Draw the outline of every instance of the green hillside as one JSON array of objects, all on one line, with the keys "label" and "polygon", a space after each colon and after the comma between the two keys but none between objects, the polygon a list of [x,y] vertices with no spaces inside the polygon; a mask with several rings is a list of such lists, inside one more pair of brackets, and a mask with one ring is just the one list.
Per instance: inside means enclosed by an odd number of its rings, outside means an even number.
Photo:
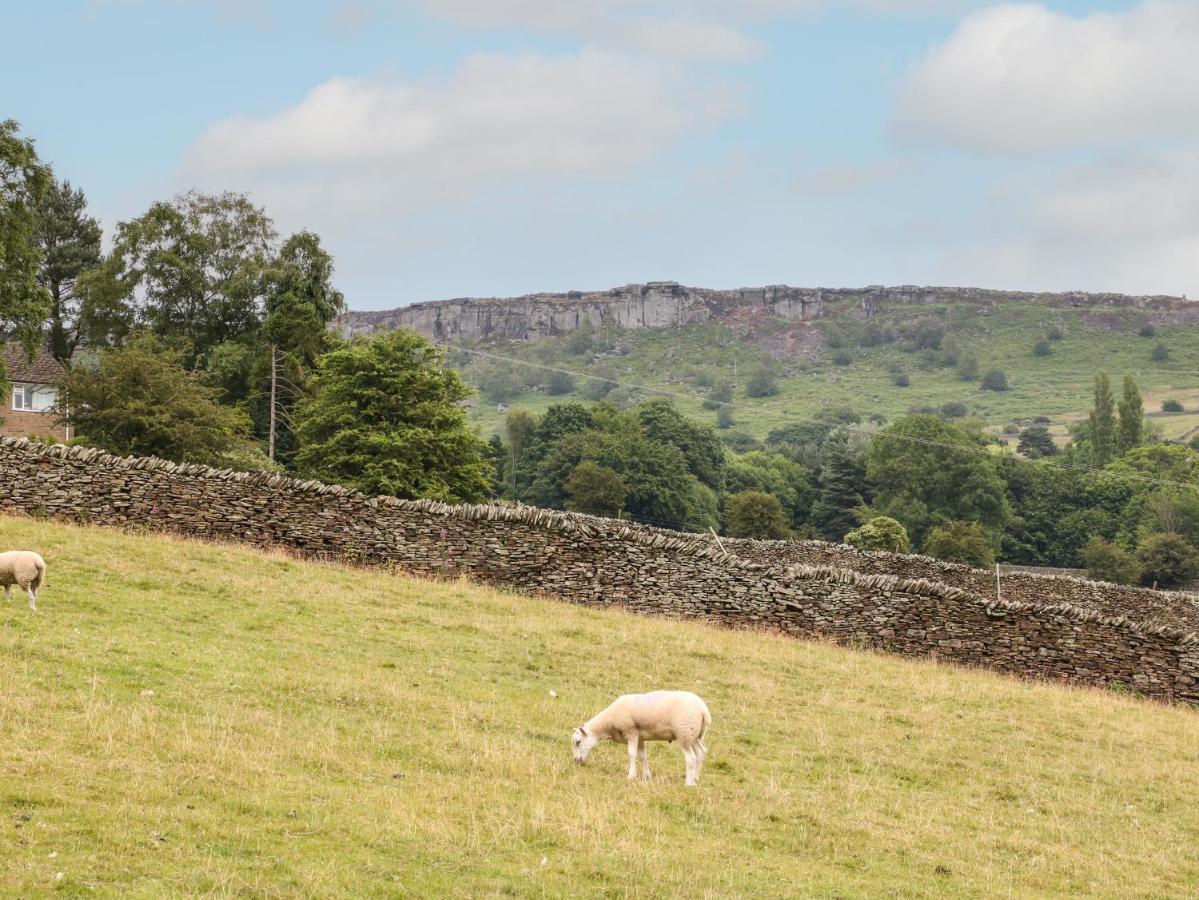
[{"label": "green hillside", "polygon": [[[1138,333],[1147,322],[1144,312],[1116,309],[1061,309],[1035,303],[999,303],[988,316],[969,304],[933,306],[889,306],[865,323],[840,314],[801,325],[768,318],[751,318],[675,329],[631,330],[598,335],[589,343],[566,336],[529,344],[477,348],[489,353],[669,391],[706,396],[714,382],[733,382],[734,430],[762,439],[773,429],[815,414],[824,407],[849,407],[864,417],[876,412],[891,421],[912,409],[956,402],[995,428],[1041,416],[1051,419],[1054,432],[1064,440],[1068,423],[1086,415],[1096,371],[1105,369],[1118,382],[1121,373],[1133,374],[1146,395],[1146,411],[1154,414],[1166,397],[1180,400],[1190,415],[1152,416],[1168,438],[1182,437],[1199,426],[1199,328],[1192,325],[1158,326],[1152,336]],[[584,398],[596,385],[586,378],[575,379],[574,390],[552,395],[547,371],[505,364],[462,351],[454,359],[483,393],[475,402],[473,416],[487,434],[498,430],[504,418],[498,402],[539,412],[555,401]],[[922,339],[977,355],[980,375],[995,367],[1006,372],[1008,391],[982,390],[979,379],[964,380],[937,347],[919,346]],[[765,366],[777,378],[778,393],[753,399],[745,391],[751,374]],[[698,400],[676,399],[680,410],[711,423],[716,415]],[[913,333],[920,325],[943,335],[938,342]],[[1156,362],[1150,357],[1158,343],[1167,347],[1169,359]],[[1037,341],[1045,341],[1049,355],[1035,355]],[[909,378],[906,388],[894,384],[900,370]],[[631,396],[619,387],[612,396],[622,403]]]},{"label": "green hillside", "polygon": [[[1199,884],[1199,753],[1195,713],[1106,693],[1063,689],[771,636],[585,609],[460,583],[439,583],[301,562],[245,549],[0,518],[0,545],[39,548],[51,565],[38,615],[16,601],[0,608],[0,893],[10,896],[436,896],[1182,897]],[[620,692],[666,686],[696,689],[714,710],[709,761],[697,791],[682,788],[682,761],[674,747],[652,746],[655,782],[645,787],[624,782],[624,748],[603,745],[585,768],[570,762],[568,731]]]}]

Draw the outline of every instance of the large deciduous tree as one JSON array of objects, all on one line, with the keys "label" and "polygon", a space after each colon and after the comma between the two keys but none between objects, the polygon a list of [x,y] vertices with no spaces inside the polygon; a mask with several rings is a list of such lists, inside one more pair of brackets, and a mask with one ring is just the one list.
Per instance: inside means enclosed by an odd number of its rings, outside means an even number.
[{"label": "large deciduous tree", "polygon": [[1094,467],[1103,467],[1115,456],[1117,441],[1116,407],[1108,376],[1102,372],[1096,375],[1093,406],[1087,424],[1087,434],[1089,438],[1091,455],[1090,462]]},{"label": "large deciduous tree", "polygon": [[921,545],[934,526],[955,521],[977,522],[993,534],[1004,525],[1009,515],[1003,484],[997,473],[996,462],[988,453],[961,430],[930,415],[914,415],[901,420],[881,432],[872,445],[867,460],[867,476],[876,488],[875,509],[901,522],[915,542]]},{"label": "large deciduous tree", "polygon": [[376,493],[409,498],[429,497],[451,502],[469,502],[483,499],[489,493],[491,472],[486,445],[468,425],[461,404],[471,393],[458,374],[445,366],[443,353],[411,330],[399,329],[365,340],[361,340],[330,351],[320,359],[314,381],[315,395],[297,404],[295,418],[300,447],[295,457],[296,468],[306,475]]},{"label": "large deciduous tree", "polygon": [[[49,294],[37,279],[43,255],[35,240],[38,221],[36,208],[53,180],[49,168],[40,162],[32,141],[21,136],[16,121],[0,120],[0,339],[11,337],[24,343],[31,352],[39,337],[50,308]],[[3,362],[0,358],[0,385],[5,381]]]},{"label": "large deciduous tree", "polygon": [[263,276],[270,260],[275,234],[270,218],[246,197],[232,192],[213,196],[190,191],[171,202],[157,202],[143,216],[118,224],[112,250],[101,265],[82,275],[77,286],[83,302],[82,326],[87,338],[96,343],[119,342],[136,329],[146,328],[174,345],[186,347],[192,362],[223,342],[247,335],[258,328],[266,281]]},{"label": "large deciduous tree", "polygon": [[[219,404],[219,391],[205,384],[199,375],[184,367],[181,352],[164,346],[154,335],[143,333],[134,336],[124,347],[103,350],[95,367],[74,367],[66,376],[62,384],[66,422],[75,429],[79,442],[122,455],[155,456],[176,461],[210,464],[242,464],[249,441],[249,421],[243,411]],[[240,457],[236,462],[228,458],[235,453]]]},{"label": "large deciduous tree", "polygon": [[34,242],[43,255],[37,281],[50,293],[49,340],[51,352],[59,361],[68,361],[79,343],[80,304],[75,285],[81,274],[100,262],[101,229],[96,219],[86,213],[87,200],[82,190],[74,189],[69,182],[53,181],[37,206],[37,226],[34,236]]}]

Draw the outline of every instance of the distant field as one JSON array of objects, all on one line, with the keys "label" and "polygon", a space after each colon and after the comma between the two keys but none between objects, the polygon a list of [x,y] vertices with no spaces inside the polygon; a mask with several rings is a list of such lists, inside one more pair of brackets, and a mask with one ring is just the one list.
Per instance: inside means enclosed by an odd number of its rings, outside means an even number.
[{"label": "distant field", "polygon": [[[790,326],[772,319],[734,326],[712,325],[620,332],[619,339],[630,352],[596,362],[564,353],[553,341],[497,348],[489,351],[585,373],[599,374],[651,388],[702,395],[707,391],[696,379],[735,381],[736,430],[761,438],[774,428],[812,416],[826,407],[850,407],[864,416],[877,412],[892,420],[919,406],[939,407],[950,400],[965,403],[969,414],[995,426],[1043,415],[1060,424],[1082,416],[1089,407],[1095,372],[1106,370],[1117,387],[1124,373],[1132,374],[1146,394],[1146,411],[1158,410],[1162,399],[1173,396],[1199,417],[1199,326],[1162,326],[1152,338],[1137,335],[1144,316],[1131,311],[1054,309],[1034,303],[1001,304],[992,316],[980,316],[972,309],[940,309],[939,314],[957,341],[978,354],[981,371],[999,367],[1007,374],[1010,390],[1000,393],[981,389],[978,381],[962,381],[952,369],[935,367],[922,352],[906,353],[895,344],[866,348],[849,346],[850,364],[837,366],[828,347],[809,359],[796,355],[771,361],[766,347],[779,347]],[[779,393],[759,400],[746,397],[744,388],[750,374],[766,362],[779,374]],[[511,406],[541,412],[551,403],[580,398],[586,378],[576,379],[576,393],[552,397],[541,391],[528,391],[505,401]],[[501,428],[505,413],[481,396],[472,405],[472,417],[488,435]],[[892,307],[872,321],[894,326],[939,313],[936,307]],[[697,419],[714,423],[716,413],[703,409],[700,400],[675,399],[678,406]],[[1035,357],[1032,347],[1054,327],[1062,329],[1064,339],[1051,342],[1051,355]],[[902,365],[912,382],[908,388],[894,386],[889,366]],[[1149,357],[1159,341],[1170,349],[1170,359],[1159,363]],[[832,318],[814,322],[813,331],[825,333],[841,324]],[[1162,420],[1169,432],[1182,422]],[[657,394],[633,394],[633,400]]]},{"label": "distant field", "polygon": [[[36,616],[20,602],[0,606],[0,893],[9,896],[265,896],[830,897],[1185,897],[1199,884],[1199,714],[1104,692],[1063,689],[767,635],[598,611],[457,583],[440,583],[305,563],[242,549],[0,518],[0,546],[39,548],[50,561],[49,583]],[[602,745],[585,768],[569,761],[568,730],[621,692],[661,686],[691,688],[703,694],[715,714],[708,763],[698,790],[682,788],[682,761],[674,747],[652,746],[653,784],[626,784],[624,748]]]}]

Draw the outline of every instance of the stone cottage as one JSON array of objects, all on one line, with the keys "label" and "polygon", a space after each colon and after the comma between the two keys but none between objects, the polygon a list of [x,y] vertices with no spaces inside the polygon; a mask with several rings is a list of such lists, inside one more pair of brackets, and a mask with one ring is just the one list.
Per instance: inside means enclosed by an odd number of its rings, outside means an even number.
[{"label": "stone cottage", "polygon": [[0,426],[0,435],[23,437],[50,437],[64,443],[70,436],[69,429],[57,421],[58,385],[64,374],[64,369],[45,347],[39,348],[31,361],[24,347],[16,343],[6,343],[3,350],[7,376],[11,386],[8,406],[0,412],[3,422]]}]

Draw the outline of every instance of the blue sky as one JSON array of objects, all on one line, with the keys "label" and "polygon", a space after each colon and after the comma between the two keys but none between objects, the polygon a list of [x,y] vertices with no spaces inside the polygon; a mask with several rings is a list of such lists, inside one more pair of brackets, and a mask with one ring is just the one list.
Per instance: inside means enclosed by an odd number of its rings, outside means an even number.
[{"label": "blue sky", "polygon": [[1020,289],[1077,289],[1199,295],[1199,4],[1192,0],[1049,0],[1043,3],[990,3],[971,0],[313,0],[63,0],[6,5],[0,13],[0,115],[17,119],[59,175],[84,188],[106,229],[187,188],[242,191],[267,208],[282,232],[312,228],[335,254],[338,283],[355,309],[385,308],[425,299],[606,287],[659,278],[716,287],[779,283],[838,286],[889,283],[967,284]]}]

